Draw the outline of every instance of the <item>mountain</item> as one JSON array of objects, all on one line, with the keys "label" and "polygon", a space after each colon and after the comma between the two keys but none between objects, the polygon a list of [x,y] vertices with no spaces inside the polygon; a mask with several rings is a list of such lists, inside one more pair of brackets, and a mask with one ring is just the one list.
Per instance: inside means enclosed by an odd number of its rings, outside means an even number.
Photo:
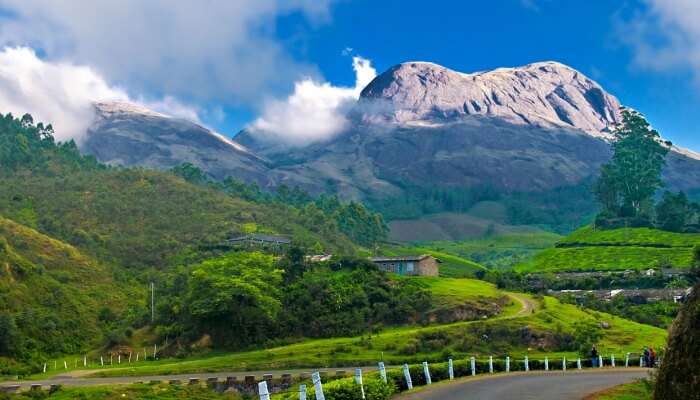
[{"label": "mountain", "polygon": [[[372,197],[401,196],[412,186],[464,187],[487,186],[504,192],[543,191],[576,184],[597,173],[599,166],[611,156],[609,141],[611,129],[620,122],[620,102],[597,83],[576,70],[556,62],[536,63],[516,68],[502,68],[493,71],[465,74],[428,62],[408,62],[393,67],[377,77],[365,88],[351,116],[351,127],[333,140],[304,148],[272,153],[266,151],[270,146],[254,131],[243,131],[235,140],[274,161],[271,173],[276,181],[293,181],[313,191],[334,190],[347,197]],[[700,186],[700,156],[687,150],[676,148],[669,157],[666,175],[673,187],[687,189]]]},{"label": "mountain", "polygon": [[168,169],[182,163],[187,162],[204,167],[209,174],[216,178],[222,179],[228,176],[235,176],[248,181],[266,182],[267,162],[240,145],[205,127],[184,119],[167,116],[129,102],[102,102],[95,104],[95,119],[80,146],[82,152],[96,156],[99,161],[112,165],[133,166],[137,165],[157,169]]},{"label": "mountain", "polygon": [[[477,73],[461,73],[430,62],[406,62],[390,68],[367,85],[347,116],[347,129],[328,140],[303,147],[289,147],[270,141],[272,136],[253,129],[243,130],[231,141],[196,124],[118,103],[98,104],[96,121],[82,147],[104,163],[167,168],[188,160],[216,177],[234,176],[247,181],[254,181],[264,187],[298,186],[312,193],[334,192],[342,198],[368,201],[391,217],[404,217],[442,211],[466,211],[478,201],[530,193],[528,201],[520,201],[518,207],[528,206],[527,215],[509,221],[520,223],[542,223],[542,217],[573,200],[578,201],[576,216],[557,216],[554,225],[575,218],[572,227],[589,217],[594,207],[588,186],[600,168],[611,156],[611,131],[621,121],[619,101],[594,81],[575,69],[556,62],[544,62]],[[700,187],[700,155],[689,150],[673,147],[664,174],[669,188],[689,190]],[[560,194],[571,187],[569,198]]]}]

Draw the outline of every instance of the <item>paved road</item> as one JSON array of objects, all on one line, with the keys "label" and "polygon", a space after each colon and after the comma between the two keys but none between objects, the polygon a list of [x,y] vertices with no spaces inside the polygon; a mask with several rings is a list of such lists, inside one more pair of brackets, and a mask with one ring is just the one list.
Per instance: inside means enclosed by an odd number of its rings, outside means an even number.
[{"label": "paved road", "polygon": [[398,400],[531,400],[579,400],[589,394],[638,379],[646,377],[649,370],[629,368],[603,371],[537,372],[502,374],[473,379],[469,379],[447,384],[438,384],[433,387],[400,396]]}]

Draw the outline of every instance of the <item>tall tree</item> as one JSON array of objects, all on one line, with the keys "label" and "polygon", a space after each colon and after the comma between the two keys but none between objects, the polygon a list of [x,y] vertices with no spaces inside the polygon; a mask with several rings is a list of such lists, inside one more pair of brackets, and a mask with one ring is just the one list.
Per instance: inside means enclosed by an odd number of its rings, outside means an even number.
[{"label": "tall tree", "polygon": [[607,213],[621,217],[634,217],[645,213],[645,205],[650,203],[652,196],[662,185],[661,174],[671,143],[663,140],[657,131],[652,128],[643,115],[633,110],[626,109],[622,111],[623,124],[613,132],[614,136],[613,148],[614,154],[611,161],[601,167],[601,174],[594,189],[597,198]]}]

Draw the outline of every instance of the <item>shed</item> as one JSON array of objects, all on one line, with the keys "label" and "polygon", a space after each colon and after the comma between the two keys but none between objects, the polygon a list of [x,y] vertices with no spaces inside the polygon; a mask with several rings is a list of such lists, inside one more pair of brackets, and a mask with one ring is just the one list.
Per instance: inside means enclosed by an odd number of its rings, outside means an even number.
[{"label": "shed", "polygon": [[430,255],[422,255],[418,256],[381,257],[372,258],[371,261],[377,265],[381,270],[402,275],[438,276],[440,260]]}]

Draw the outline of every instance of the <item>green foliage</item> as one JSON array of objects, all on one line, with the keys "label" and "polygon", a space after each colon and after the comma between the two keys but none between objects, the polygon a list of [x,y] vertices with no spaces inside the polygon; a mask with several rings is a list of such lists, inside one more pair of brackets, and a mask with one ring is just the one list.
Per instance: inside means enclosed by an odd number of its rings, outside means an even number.
[{"label": "green foliage", "polygon": [[123,287],[116,291],[113,270],[81,254],[73,247],[45,236],[31,229],[0,217],[0,311],[0,356],[8,356],[23,362],[24,366],[16,365],[0,366],[0,375],[12,372],[23,374],[31,366],[38,369],[37,361],[44,361],[47,356],[62,354],[75,354],[100,345],[102,340],[112,328],[100,307],[110,310],[108,319],[115,324],[132,323],[129,316],[138,311],[140,296],[132,287],[132,282],[126,278],[122,283]]},{"label": "green foliage", "polygon": [[[413,280],[394,281],[368,261],[342,258],[330,263],[306,265],[303,258],[298,259],[298,250],[292,248],[287,256],[278,261],[260,253],[234,252],[183,268],[169,278],[158,305],[158,324],[162,331],[178,337],[183,344],[195,341],[204,335],[210,335],[216,347],[239,349],[250,345],[288,338],[346,336],[371,332],[377,327],[407,323],[423,317],[432,307],[431,292]],[[284,268],[295,268],[294,275],[290,275]]]},{"label": "green foliage", "polygon": [[700,234],[690,233],[676,233],[648,228],[621,228],[612,230],[594,229],[589,226],[580,229],[558,242],[555,248],[547,249],[537,254],[531,261],[518,265],[515,269],[525,272],[570,271],[615,270],[653,268],[688,268],[692,267],[693,248],[700,238]]},{"label": "green foliage", "polygon": [[[259,253],[236,253],[219,258],[205,261],[192,267],[187,298],[187,302],[193,325],[199,331],[211,334],[219,346],[243,346],[261,341],[266,335],[265,331],[276,319],[281,306],[279,298],[278,288],[281,283],[281,271],[274,269],[272,256]],[[236,335],[230,335],[231,329],[235,329]]]},{"label": "green foliage", "polygon": [[671,329],[665,355],[658,374],[654,392],[654,400],[700,399],[700,393],[697,389],[700,382],[700,375],[698,374],[697,361],[700,357],[700,347],[698,343],[700,339],[700,283],[694,288],[681,310]]},{"label": "green foliage", "polygon": [[171,169],[172,173],[182,178],[186,181],[195,184],[202,184],[206,183],[209,179],[206,173],[202,170],[196,166],[190,163],[183,163]]},{"label": "green foliage", "polygon": [[[323,385],[323,390],[325,398],[329,400],[363,400],[362,393],[360,385],[355,382],[353,378],[346,378],[329,382]],[[375,378],[365,378],[363,382],[365,397],[368,400],[388,400],[396,391],[393,381],[385,384],[383,380]],[[312,389],[306,396],[313,398],[316,392]]]},{"label": "green foliage", "polygon": [[[691,203],[683,191],[676,194],[666,191],[663,195],[661,200],[656,207],[656,224],[662,229],[674,232],[681,232],[687,229],[690,224],[697,227],[700,216],[700,205],[697,203]],[[693,231],[697,231],[696,227]]]},{"label": "green foliage", "polygon": [[[650,303],[645,302],[641,303],[634,299],[623,296],[616,296],[611,301],[600,300],[591,295],[589,295],[577,300],[572,297],[564,297],[561,301],[573,304],[578,304],[587,308],[604,312],[641,323],[666,329],[669,328],[673,320],[677,316],[679,309],[679,304],[669,301],[661,301]],[[682,286],[687,288],[687,282]]]},{"label": "green foliage", "polygon": [[102,386],[76,387],[64,387],[54,392],[44,391],[27,391],[12,395],[0,394],[0,400],[22,400],[29,399],[38,400],[42,399],[59,400],[163,400],[189,399],[210,400],[223,399],[238,400],[242,398],[239,394],[219,393],[211,389],[198,386],[187,386],[140,384],[132,385]]},{"label": "green foliage", "polygon": [[612,160],[601,168],[601,174],[595,186],[594,191],[599,202],[602,206],[603,212],[616,217],[639,217],[648,212],[645,208],[658,188],[662,186],[661,171],[665,164],[665,159],[670,147],[670,142],[662,143],[659,133],[652,128],[641,114],[635,111],[624,109],[622,113],[623,123],[621,127],[613,132],[615,139],[613,143],[614,154]]}]

